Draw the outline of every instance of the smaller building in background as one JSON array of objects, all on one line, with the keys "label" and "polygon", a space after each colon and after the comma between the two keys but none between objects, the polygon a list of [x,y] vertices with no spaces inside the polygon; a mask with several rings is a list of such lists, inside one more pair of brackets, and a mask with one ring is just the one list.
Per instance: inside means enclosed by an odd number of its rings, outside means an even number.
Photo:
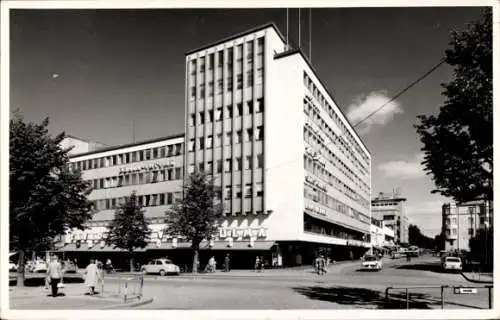
[{"label": "smaller building in background", "polygon": [[372,253],[377,254],[375,253],[382,252],[385,254],[390,252],[394,249],[395,245],[394,240],[394,230],[388,227],[383,225],[383,220],[379,220],[372,217],[370,229],[371,233],[371,237],[370,237],[372,249]]},{"label": "smaller building in background", "polygon": [[398,192],[388,193],[381,193],[376,198],[372,199],[372,217],[383,222],[383,226],[390,228],[394,231],[394,243],[405,245],[408,244],[408,218],[406,215],[406,198],[401,197]]},{"label": "smaller building in background", "polygon": [[442,205],[442,234],[445,240],[444,250],[448,251],[463,250],[470,251],[469,240],[481,229],[491,226],[492,222],[491,206],[487,201],[481,200],[458,204],[453,202],[451,203],[446,203]]},{"label": "smaller building in background", "polygon": [[97,151],[97,150],[108,147],[107,145],[100,143],[86,140],[69,135],[65,135],[67,136],[61,141],[60,146],[64,149],[73,147],[69,152],[69,156]]}]

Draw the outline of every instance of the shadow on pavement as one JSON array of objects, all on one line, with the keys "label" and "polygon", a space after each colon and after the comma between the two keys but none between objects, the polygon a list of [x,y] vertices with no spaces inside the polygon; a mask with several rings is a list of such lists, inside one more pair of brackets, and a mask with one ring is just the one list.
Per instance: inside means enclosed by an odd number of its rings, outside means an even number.
[{"label": "shadow on pavement", "polygon": [[[407,309],[405,293],[399,293],[391,294],[389,300],[386,300],[384,295],[378,291],[362,288],[340,287],[297,287],[293,288],[294,291],[312,299],[331,302],[343,305],[353,305],[355,306],[382,309]],[[431,309],[431,305],[437,305],[437,302],[428,300],[430,296],[426,294],[412,293],[409,300],[409,308],[414,309]]]},{"label": "shadow on pavement", "polygon": [[404,265],[396,267],[396,269],[415,270],[425,271],[429,271],[437,273],[442,273],[442,274],[451,272],[443,270],[440,264],[434,263],[423,263],[421,264],[412,264]]},{"label": "shadow on pavement", "polygon": [[[30,287],[44,286],[45,282],[45,278],[43,277],[32,277],[34,278],[29,278],[25,279],[24,284],[25,286]],[[85,281],[81,278],[73,277],[69,278],[68,276],[68,278],[64,278],[64,283],[82,283]],[[17,284],[17,279],[11,279],[9,282],[9,286],[16,286]]]}]

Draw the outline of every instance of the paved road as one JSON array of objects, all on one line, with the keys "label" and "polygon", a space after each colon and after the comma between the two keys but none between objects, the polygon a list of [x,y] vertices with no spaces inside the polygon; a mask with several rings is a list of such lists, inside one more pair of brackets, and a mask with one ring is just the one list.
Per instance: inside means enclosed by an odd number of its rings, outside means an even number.
[{"label": "paved road", "polygon": [[[459,286],[469,286],[474,284],[469,283],[459,274],[448,274],[440,272],[438,257],[427,257],[412,259],[411,264],[403,260],[385,260],[383,270],[379,272],[359,272],[360,262],[347,263],[330,266],[328,275],[320,276],[313,273],[311,268],[300,268],[276,270],[267,270],[262,273],[235,270],[229,273],[202,274],[197,276],[183,275],[176,277],[145,276],[144,289],[144,297],[154,297],[153,303],[139,307],[143,309],[308,309],[354,309],[359,308],[370,309],[406,307],[405,292],[397,289],[391,291],[391,303],[386,303],[384,291],[386,287],[438,286],[442,285]],[[446,309],[475,308],[488,308],[488,289],[481,289],[477,295],[455,295],[451,289],[446,289],[444,293]],[[410,289],[409,304],[411,308],[441,308],[441,289],[415,289]],[[106,277],[105,292],[117,292],[117,278],[127,276],[122,274],[114,274]]]},{"label": "paved road", "polygon": [[[144,287],[144,296],[155,296],[154,303],[140,307],[146,309],[341,309],[364,308],[373,309],[406,307],[404,292],[395,290],[391,293],[392,303],[388,305],[384,298],[385,287],[432,286],[446,285],[457,286],[470,286],[460,274],[447,274],[440,272],[438,259],[433,257],[416,258],[409,264],[404,260],[386,260],[382,272],[359,272],[359,262],[330,267],[329,273],[324,276],[318,276],[309,269],[268,271],[261,274],[250,272],[235,272],[234,276],[222,273],[211,275],[201,275],[197,277],[165,277],[146,276]],[[445,309],[476,308],[488,308],[488,292],[485,288],[475,295],[454,295],[451,289],[445,289]],[[410,308],[441,308],[440,288],[433,289],[410,289]],[[112,287],[110,278],[107,284]]]}]

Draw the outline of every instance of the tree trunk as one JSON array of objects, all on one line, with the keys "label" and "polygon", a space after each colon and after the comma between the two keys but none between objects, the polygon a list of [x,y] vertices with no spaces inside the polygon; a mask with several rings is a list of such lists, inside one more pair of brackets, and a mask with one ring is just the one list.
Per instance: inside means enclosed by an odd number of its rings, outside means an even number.
[{"label": "tree trunk", "polygon": [[25,254],[24,250],[20,250],[22,251],[19,251],[18,264],[17,287],[24,287],[25,277]]},{"label": "tree trunk", "polygon": [[130,272],[134,272],[134,263],[133,250],[129,250],[130,260],[129,259],[130,263]]},{"label": "tree trunk", "polygon": [[194,249],[193,262],[192,274],[193,273],[197,273],[198,271],[198,249],[196,246]]}]

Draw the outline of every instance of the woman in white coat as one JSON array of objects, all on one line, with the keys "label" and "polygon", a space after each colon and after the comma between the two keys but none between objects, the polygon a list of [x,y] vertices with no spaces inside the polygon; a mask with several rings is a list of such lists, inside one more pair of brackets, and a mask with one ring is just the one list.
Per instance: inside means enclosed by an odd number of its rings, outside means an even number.
[{"label": "woman in white coat", "polygon": [[86,267],[85,272],[86,275],[85,282],[86,285],[89,289],[90,296],[95,294],[95,288],[98,284],[100,281],[101,276],[98,268],[93,259],[91,259],[89,265]]}]

